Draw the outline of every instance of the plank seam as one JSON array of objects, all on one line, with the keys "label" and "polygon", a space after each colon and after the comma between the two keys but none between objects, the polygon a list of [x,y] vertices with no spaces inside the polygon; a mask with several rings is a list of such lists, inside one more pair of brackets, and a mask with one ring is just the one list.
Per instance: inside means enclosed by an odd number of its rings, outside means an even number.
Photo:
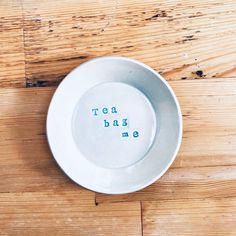
[{"label": "plank seam", "polygon": [[141,214],[140,212],[141,216],[141,235],[144,236],[143,227],[143,205],[141,200],[140,202],[140,208]]},{"label": "plank seam", "polygon": [[[219,196],[220,197],[213,196],[205,197],[189,198],[178,198],[180,197],[174,198],[162,198],[155,200],[151,199],[143,200],[143,199],[139,201],[142,202],[153,202],[166,201],[181,200],[196,200],[209,199],[213,200],[226,199],[236,198],[236,195],[232,195],[228,196],[223,196],[225,197]],[[132,202],[136,202],[140,200],[137,199],[133,199],[135,200],[119,200],[111,201],[113,200],[98,201],[97,204],[104,204],[113,203]]]}]

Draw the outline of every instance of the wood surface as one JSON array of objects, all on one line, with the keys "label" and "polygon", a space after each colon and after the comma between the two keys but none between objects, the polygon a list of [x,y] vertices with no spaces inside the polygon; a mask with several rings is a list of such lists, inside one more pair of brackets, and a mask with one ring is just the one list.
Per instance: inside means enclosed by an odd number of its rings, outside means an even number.
[{"label": "wood surface", "polygon": [[235,221],[236,213],[236,197],[232,198],[207,199],[181,200],[169,200],[145,202],[142,202],[144,235],[159,236],[167,235],[180,236],[216,236],[229,235],[231,236],[236,235]]},{"label": "wood surface", "polygon": [[181,147],[177,157],[170,169],[161,179],[149,187],[136,193],[115,196],[99,194],[96,195],[96,202],[119,201],[167,199],[190,198],[223,197],[236,196],[236,80],[232,78],[218,78],[220,79],[170,81],[170,84],[176,93],[182,109],[183,121],[183,138]]},{"label": "wood surface", "polygon": [[15,1],[1,0],[0,3],[0,87],[21,87],[25,85],[25,64],[24,49],[23,30],[23,26],[22,9],[20,1]]},{"label": "wood surface", "polygon": [[[153,1],[129,0],[102,1],[64,0],[60,1],[46,0],[41,1],[25,0],[0,0],[0,7],[0,178],[0,235],[141,235],[146,236],[161,235],[236,235],[236,61],[236,2],[232,0],[210,0],[206,1],[188,0]],[[105,55],[120,55],[137,59],[149,65],[162,74],[176,93],[182,109],[184,126],[183,141],[177,157],[170,169],[161,179],[145,189],[131,194],[113,196],[94,193],[75,184],[62,172],[53,159],[47,144],[45,129],[46,115],[50,100],[58,84],[71,69],[92,58]]]},{"label": "wood surface", "polygon": [[3,235],[80,235],[84,236],[91,235],[112,235],[112,231],[117,235],[136,236],[141,234],[140,207],[140,202],[108,204],[101,205],[94,207],[94,201],[93,194],[86,190],[81,190],[76,192],[68,190],[60,190],[58,191],[42,192],[38,191],[34,192],[12,193],[4,193],[0,194],[1,223],[0,234]]},{"label": "wood surface", "polygon": [[49,85],[56,85],[72,68],[89,59],[100,56],[109,55],[119,55],[128,56],[140,60],[149,65],[165,76],[166,80],[174,80],[213,77],[226,77],[235,76],[236,47],[236,0],[226,1],[219,0],[203,1],[194,0],[168,1],[140,0],[118,1],[79,1],[75,0],[61,1],[47,0],[41,1],[23,0],[24,14],[24,37],[26,68],[26,79],[28,86]]}]

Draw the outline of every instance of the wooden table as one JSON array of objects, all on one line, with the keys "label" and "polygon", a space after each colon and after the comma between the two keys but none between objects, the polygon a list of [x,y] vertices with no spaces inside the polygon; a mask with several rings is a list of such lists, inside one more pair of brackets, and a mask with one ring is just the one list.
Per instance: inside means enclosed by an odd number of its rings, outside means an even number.
[{"label": "wooden table", "polygon": [[[133,235],[137,236],[166,235],[194,235],[198,236],[223,235],[236,235],[236,5],[236,0],[180,0],[161,1],[147,0],[86,1],[80,0],[57,1],[49,0],[36,1],[30,0],[1,0],[0,5],[0,165],[0,235]],[[56,86],[72,68],[92,58],[106,55],[121,55],[137,59],[149,65],[162,74],[170,84],[176,93],[182,107],[184,126],[183,142],[176,160],[168,172],[158,181],[146,189],[132,194],[112,196],[93,193],[74,184],[65,176],[55,163],[49,151],[45,133],[45,122],[48,105]]]}]

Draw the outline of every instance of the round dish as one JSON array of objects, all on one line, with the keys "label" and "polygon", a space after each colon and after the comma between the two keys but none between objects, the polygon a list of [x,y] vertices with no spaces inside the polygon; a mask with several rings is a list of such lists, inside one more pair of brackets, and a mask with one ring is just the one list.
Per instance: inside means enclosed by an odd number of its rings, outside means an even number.
[{"label": "round dish", "polygon": [[162,176],[172,163],[179,149],[182,137],[182,117],[179,105],[173,91],[164,79],[156,72],[146,65],[135,60],[123,57],[100,57],[84,63],[69,73],[61,83],[54,94],[48,110],[47,121],[47,138],[52,153],[56,161],[63,171],[74,181],[84,187],[97,192],[111,194],[122,194],[137,191],[151,184]]}]

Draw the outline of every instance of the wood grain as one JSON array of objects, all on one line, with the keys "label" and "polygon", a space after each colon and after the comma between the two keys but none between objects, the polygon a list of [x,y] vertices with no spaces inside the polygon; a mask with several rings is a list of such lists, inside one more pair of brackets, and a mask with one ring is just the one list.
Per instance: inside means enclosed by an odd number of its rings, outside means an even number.
[{"label": "wood grain", "polygon": [[[236,145],[235,118],[236,101],[235,96],[236,80],[232,79],[213,79],[202,82],[198,80],[182,81],[175,81],[170,83],[176,92],[182,106],[184,121],[184,137],[181,150],[177,159],[169,173],[164,176],[160,181],[147,189],[135,194],[121,196],[97,195],[97,201],[136,200],[145,200],[159,198],[181,198],[182,191],[189,197],[193,197],[227,196],[235,195],[235,159]],[[78,189],[76,185],[71,183],[68,178],[64,176],[55,163],[49,151],[45,135],[45,123],[47,108],[53,92],[54,88],[30,88],[25,89],[0,89],[0,98],[1,116],[0,120],[1,134],[0,151],[2,160],[0,164],[1,174],[0,183],[2,192],[17,191],[35,191],[39,188],[42,190],[61,187]],[[228,191],[218,192],[225,189],[229,189]],[[213,119],[211,113],[214,110]]]},{"label": "wood grain", "polygon": [[48,88],[22,88],[0,89],[0,156],[1,160],[0,165],[0,217],[1,221],[0,226],[0,235],[43,235],[47,234],[66,235],[108,235],[110,231],[114,235],[141,235],[141,230],[140,205],[138,202],[117,204],[112,204],[95,206],[94,193],[84,189],[73,183],[62,172],[56,164],[51,155],[46,141],[45,126],[46,113],[50,100],[55,88],[52,87]]},{"label": "wood grain", "polygon": [[48,1],[39,1],[23,0],[24,12],[24,23],[26,72],[27,86],[44,86],[57,84],[71,69],[87,60],[98,56],[111,55],[119,55],[131,57],[142,61],[151,66],[162,74],[169,80],[220,77],[231,77],[236,76],[236,55],[235,51],[236,41],[236,2],[232,0],[223,1],[219,0],[204,1],[190,0],[179,1],[173,0],[167,2],[163,0],[159,1],[149,0],[144,2],[140,0],[120,1],[89,1],[91,2],[73,0],[56,2],[52,0]]},{"label": "wood grain", "polygon": [[143,214],[143,236],[163,236],[167,235],[178,236],[185,236],[189,235],[194,236],[216,236],[229,235],[231,236],[236,235],[235,221],[236,215],[236,198],[222,198],[218,199],[172,200],[149,202],[145,202],[142,204]]},{"label": "wood grain", "polygon": [[[146,236],[181,235],[236,235],[235,225],[236,219],[236,82],[236,30],[236,2],[232,0],[211,0],[207,1],[187,0],[156,1],[152,0],[104,1],[92,0],[88,1],[66,0],[59,1],[49,0],[36,1],[28,0],[1,0],[0,5],[0,195],[0,235],[104,235],[141,235]],[[168,80],[176,93],[182,107],[184,126],[183,142],[177,158],[168,172],[158,181],[144,190],[131,194],[111,196],[93,193],[73,183],[62,172],[53,159],[46,140],[45,125],[47,109],[55,87],[39,88],[31,88],[57,85],[70,70],[89,59],[105,55],[120,55],[137,59],[151,66]]]},{"label": "wood grain", "polygon": [[140,205],[139,202],[115,204],[106,204],[95,206],[94,203],[93,193],[86,190],[81,190],[77,192],[60,190],[60,191],[17,193],[0,193],[0,216],[1,220],[0,225],[0,235],[74,235],[89,236],[97,235],[99,236],[110,235],[131,236],[129,235],[137,236],[141,235]]},{"label": "wood grain", "polygon": [[69,180],[60,170],[52,157],[47,144],[45,127],[46,123],[46,114],[50,100],[55,88],[48,88],[32,89],[21,88],[17,89],[0,89],[0,155],[1,159],[0,166],[0,192],[12,192],[33,191],[60,188],[68,188],[76,190],[81,189]]},{"label": "wood grain", "polygon": [[96,194],[96,201],[100,203],[103,202],[136,201],[146,201],[150,200],[155,201],[155,200],[176,199],[216,198],[223,197],[229,197],[236,196],[236,166],[225,166],[223,167],[213,167],[181,168],[173,168],[168,171],[161,179],[145,189],[135,193],[124,195],[120,195],[114,196],[108,195]]},{"label": "wood grain", "polygon": [[170,84],[176,93],[181,105],[183,116],[183,142],[179,153],[174,163],[169,171],[158,181],[151,186],[141,191],[132,194],[111,196],[109,195],[96,194],[96,198],[98,202],[115,201],[149,200],[168,199],[190,198],[221,197],[236,196],[236,161],[235,163],[236,150],[236,79],[221,79],[202,80],[176,81],[171,81]]},{"label": "wood grain", "polygon": [[5,0],[1,0],[0,5],[0,87],[21,87],[25,86],[25,65],[23,35],[23,28],[22,11],[21,2],[17,0],[10,0],[12,1]]},{"label": "wood grain", "polygon": [[236,80],[228,78],[220,79],[206,80],[202,81],[198,80],[181,82],[182,81],[171,81],[170,83],[177,96],[181,106],[183,117],[183,138],[181,148],[177,158],[172,167],[188,167],[211,166],[234,165],[236,164],[236,111]]}]

